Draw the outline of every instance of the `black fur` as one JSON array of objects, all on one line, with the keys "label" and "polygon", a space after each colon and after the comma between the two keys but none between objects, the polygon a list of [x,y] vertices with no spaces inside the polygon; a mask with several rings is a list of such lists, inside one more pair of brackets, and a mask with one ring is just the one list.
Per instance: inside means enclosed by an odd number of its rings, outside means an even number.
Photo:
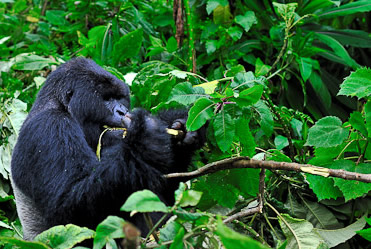
[{"label": "black fur", "polygon": [[[101,161],[97,160],[96,151],[99,136],[103,130],[103,125],[117,126],[117,118],[126,119],[127,109],[130,109],[129,89],[125,84],[90,60],[78,58],[65,63],[50,75],[41,90],[22,128],[13,154],[11,170],[18,211],[24,230],[24,239],[32,239],[41,232],[55,225],[71,223],[95,229],[97,224],[109,215],[120,215],[129,220],[128,214],[118,211],[128,196],[136,190],[149,189],[158,194],[162,200],[171,205],[173,201],[173,193],[178,183],[168,181],[161,176],[169,172],[185,171],[191,160],[192,152],[202,144],[203,134],[189,131],[183,139],[177,140],[166,132],[166,128],[171,128],[174,123],[181,122],[183,131],[187,115],[185,111],[166,111],[154,117],[140,108],[130,113],[130,123],[126,137],[122,139],[122,132],[108,132],[103,137]],[[142,218],[134,216],[132,220],[140,229],[147,230]]]}]

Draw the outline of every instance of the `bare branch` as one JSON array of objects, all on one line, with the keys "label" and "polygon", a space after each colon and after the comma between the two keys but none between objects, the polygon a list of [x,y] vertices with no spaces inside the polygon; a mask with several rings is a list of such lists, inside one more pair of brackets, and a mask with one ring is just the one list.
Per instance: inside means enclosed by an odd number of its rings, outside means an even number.
[{"label": "bare branch", "polygon": [[224,170],[230,169],[245,168],[255,168],[275,170],[284,170],[308,173],[315,175],[319,175],[325,177],[335,177],[344,179],[349,180],[357,180],[362,182],[371,183],[371,174],[365,174],[335,169],[330,169],[316,166],[308,164],[303,164],[282,162],[268,161],[263,161],[250,159],[246,157],[237,157],[235,158],[231,158],[211,163],[201,168],[191,172],[181,173],[173,173],[165,175],[166,178],[181,178],[190,179]]}]

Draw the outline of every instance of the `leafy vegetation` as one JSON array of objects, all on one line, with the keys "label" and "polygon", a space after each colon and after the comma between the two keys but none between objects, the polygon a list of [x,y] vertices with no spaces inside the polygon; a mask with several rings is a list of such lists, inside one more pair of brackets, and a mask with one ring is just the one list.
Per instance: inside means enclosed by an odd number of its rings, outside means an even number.
[{"label": "leafy vegetation", "polygon": [[[346,0],[260,1],[256,0],[150,1],[124,0],[78,1],[0,0],[0,213],[0,248],[70,248],[85,240],[94,238],[94,248],[117,248],[117,242],[128,248],[134,248],[139,243],[143,248],[231,248],[370,248],[371,234],[371,182],[371,69],[370,4],[368,0],[350,1]],[[222,165],[223,169],[196,178],[186,184],[181,184],[175,195],[176,203],[169,208],[152,193],[146,190],[135,193],[123,203],[122,212],[147,212],[164,212],[164,218],[171,217],[163,227],[155,223],[151,233],[140,235],[146,239],[138,240],[139,231],[127,222],[117,217],[108,217],[94,231],[73,225],[57,226],[41,234],[32,242],[22,241],[22,231],[16,212],[9,178],[11,153],[23,121],[48,73],[62,63],[76,56],[90,57],[119,78],[130,84],[133,106],[145,108],[155,113],[160,109],[184,106],[189,108],[188,130],[196,130],[208,122],[207,145],[196,155],[192,169]],[[282,162],[280,168],[251,165],[246,157],[258,160]]]}]

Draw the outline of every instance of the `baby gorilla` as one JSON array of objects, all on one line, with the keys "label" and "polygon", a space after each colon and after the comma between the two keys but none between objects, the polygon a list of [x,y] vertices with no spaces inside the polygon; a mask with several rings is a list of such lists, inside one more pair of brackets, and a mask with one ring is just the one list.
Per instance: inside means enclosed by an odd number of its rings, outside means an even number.
[{"label": "baby gorilla", "polygon": [[[190,163],[193,152],[204,144],[204,128],[197,132],[187,132],[185,128],[187,112],[183,110],[171,110],[162,112],[155,116],[140,108],[130,113],[130,95],[128,86],[90,60],[78,57],[62,65],[48,77],[21,129],[19,137],[13,153],[11,168],[12,182],[16,199],[17,209],[24,231],[24,238],[30,240],[43,231],[53,226],[70,223],[95,229],[100,222],[109,215],[117,215],[132,221],[138,228],[147,231],[142,215],[137,215],[131,218],[119,210],[128,196],[137,190],[148,189],[154,192],[166,203],[171,205],[174,200],[174,191],[178,185],[177,181],[164,179],[163,175],[167,173],[185,171]],[[121,127],[128,128],[124,139],[122,131],[107,132],[103,137],[100,161],[95,153],[100,135],[106,125],[112,127]],[[166,128],[181,130],[184,134],[179,138],[168,134]]]}]

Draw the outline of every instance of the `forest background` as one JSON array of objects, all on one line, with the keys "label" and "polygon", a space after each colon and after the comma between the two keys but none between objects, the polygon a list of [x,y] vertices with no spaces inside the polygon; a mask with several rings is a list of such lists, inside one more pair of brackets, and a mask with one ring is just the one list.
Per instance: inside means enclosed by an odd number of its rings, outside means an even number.
[{"label": "forest background", "polygon": [[[371,2],[366,0],[357,1],[303,0],[294,1],[224,0],[121,0],[82,1],[18,0],[0,0],[0,248],[70,248],[87,239],[93,239],[95,248],[117,248],[118,244],[126,248],[266,248],[371,248],[371,118],[371,35]],[[170,175],[165,177],[193,178],[176,191],[176,204],[168,208],[150,191],[137,192],[124,202],[121,210],[146,213],[156,211],[164,213],[164,217],[171,217],[163,227],[154,224],[152,236],[145,234],[139,239],[137,229],[118,217],[107,217],[94,231],[73,225],[55,227],[37,236],[34,242],[23,241],[9,178],[11,154],[22,123],[47,75],[60,64],[76,56],[89,57],[131,86],[133,107],[143,107],[154,113],[163,108],[185,106],[189,108],[188,130],[196,130],[208,122],[207,144],[196,154],[190,173]]]}]

